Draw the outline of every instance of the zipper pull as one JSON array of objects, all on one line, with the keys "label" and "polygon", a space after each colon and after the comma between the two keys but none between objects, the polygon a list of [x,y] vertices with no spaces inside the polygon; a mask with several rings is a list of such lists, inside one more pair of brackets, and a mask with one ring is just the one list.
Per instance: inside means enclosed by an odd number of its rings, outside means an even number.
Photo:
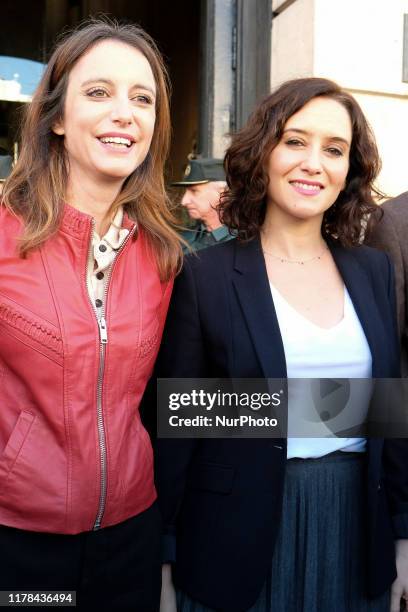
[{"label": "zipper pull", "polygon": [[100,317],[99,319],[98,317],[98,323],[100,335],[100,339],[102,344],[106,344],[108,342],[107,327],[106,321],[104,317]]}]

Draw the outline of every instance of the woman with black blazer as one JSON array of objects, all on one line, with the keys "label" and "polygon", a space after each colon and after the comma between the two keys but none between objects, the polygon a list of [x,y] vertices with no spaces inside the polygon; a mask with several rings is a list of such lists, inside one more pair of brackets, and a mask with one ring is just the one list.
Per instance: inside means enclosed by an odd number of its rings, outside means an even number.
[{"label": "woman with black blazer", "polygon": [[233,139],[225,161],[229,190],[222,203],[223,222],[237,234],[237,239],[188,258],[176,283],[160,356],[159,376],[183,378],[289,378],[289,437],[278,439],[159,439],[156,464],[159,500],[165,522],[162,611],[274,612],[396,612],[408,591],[408,505],[408,457],[406,441],[362,437],[302,438],[291,435],[291,387],[292,379],[391,378],[399,376],[399,350],[396,331],[393,271],[388,256],[359,244],[365,217],[375,210],[371,187],[380,167],[376,145],[363,114],[354,98],[330,80],[312,78],[288,81],[257,107],[248,123]]}]

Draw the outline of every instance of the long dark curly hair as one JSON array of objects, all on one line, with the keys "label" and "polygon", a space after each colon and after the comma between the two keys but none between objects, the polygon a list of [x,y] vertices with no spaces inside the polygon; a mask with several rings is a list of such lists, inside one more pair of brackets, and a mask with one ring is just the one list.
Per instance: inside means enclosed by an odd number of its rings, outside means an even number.
[{"label": "long dark curly hair", "polygon": [[374,136],[360,107],[354,98],[333,81],[321,78],[303,78],[287,81],[257,106],[245,126],[233,136],[224,161],[229,189],[223,195],[219,209],[222,222],[242,240],[247,241],[257,236],[264,221],[266,212],[266,198],[269,179],[267,169],[269,156],[282,137],[287,120],[315,97],[326,97],[341,103],[348,112],[352,123],[352,140],[349,160],[350,164],[345,187],[331,207],[324,213],[322,231],[323,237],[330,237],[345,246],[353,246],[360,243],[370,217],[370,227],[376,218],[380,218],[382,213],[373,197],[383,195],[373,184],[381,168],[381,164]]}]

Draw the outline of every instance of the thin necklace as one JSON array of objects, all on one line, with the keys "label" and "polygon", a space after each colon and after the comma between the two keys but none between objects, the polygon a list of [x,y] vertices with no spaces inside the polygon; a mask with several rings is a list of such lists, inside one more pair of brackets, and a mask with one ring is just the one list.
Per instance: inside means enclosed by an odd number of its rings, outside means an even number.
[{"label": "thin necklace", "polygon": [[321,251],[318,255],[306,260],[295,260],[283,258],[263,249],[263,253],[269,255],[282,263],[296,264],[301,265],[312,262],[313,261],[322,259],[325,253],[328,249],[328,245],[326,244],[322,252]]}]

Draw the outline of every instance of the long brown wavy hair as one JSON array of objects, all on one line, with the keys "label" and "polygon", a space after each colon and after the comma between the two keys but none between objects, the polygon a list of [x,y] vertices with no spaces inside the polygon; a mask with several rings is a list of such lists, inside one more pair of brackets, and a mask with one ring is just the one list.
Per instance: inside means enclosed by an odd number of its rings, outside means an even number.
[{"label": "long brown wavy hair", "polygon": [[360,243],[368,218],[380,217],[382,212],[376,204],[373,196],[383,196],[373,184],[380,170],[381,164],[374,136],[357,101],[347,92],[334,82],[323,78],[303,78],[287,81],[258,105],[244,127],[233,137],[225,158],[225,167],[229,190],[223,194],[220,209],[221,221],[235,232],[240,240],[247,241],[258,235],[266,215],[266,198],[269,180],[267,166],[270,154],[282,137],[287,120],[315,97],[325,97],[335,100],[344,106],[350,117],[352,125],[352,140],[350,152],[350,165],[345,186],[334,203],[323,215],[322,236],[331,237],[345,246],[352,246]]},{"label": "long brown wavy hair", "polygon": [[90,19],[65,35],[57,44],[25,115],[21,135],[21,153],[15,168],[6,182],[3,193],[3,203],[24,222],[24,230],[20,244],[20,255],[25,256],[29,251],[38,247],[58,229],[64,205],[69,169],[63,138],[53,133],[52,126],[62,120],[69,75],[76,62],[93,46],[102,41],[112,39],[134,47],[147,58],[153,73],[157,90],[155,127],[150,149],[145,160],[125,181],[120,192],[111,207],[112,215],[121,204],[130,217],[144,230],[157,261],[160,277],[164,280],[170,279],[179,269],[182,257],[180,243],[173,215],[164,185],[164,165],[168,154],[171,134],[169,104],[169,80],[161,55],[153,39],[139,26],[118,23],[107,19]]}]

